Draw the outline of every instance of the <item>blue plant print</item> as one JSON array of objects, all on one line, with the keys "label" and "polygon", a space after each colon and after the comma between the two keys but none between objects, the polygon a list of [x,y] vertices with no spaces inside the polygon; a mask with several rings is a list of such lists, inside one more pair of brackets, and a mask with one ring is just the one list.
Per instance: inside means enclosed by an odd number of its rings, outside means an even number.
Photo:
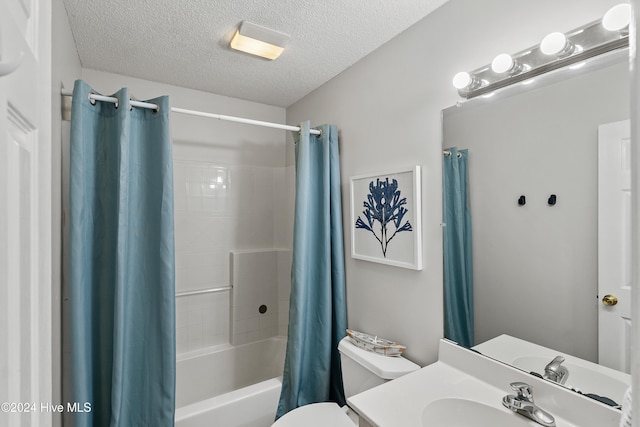
[{"label": "blue plant print", "polygon": [[401,192],[398,188],[398,182],[394,178],[390,183],[388,176],[384,180],[376,179],[375,186],[373,180],[369,184],[369,193],[367,196],[367,200],[363,202],[364,209],[362,217],[359,215],[355,223],[355,228],[365,230],[371,232],[380,245],[384,257],[386,257],[388,246],[391,241],[398,233],[406,231],[412,231],[412,227],[408,219],[403,225],[402,222],[404,217],[408,211],[405,206],[407,202],[406,196],[401,198]]}]

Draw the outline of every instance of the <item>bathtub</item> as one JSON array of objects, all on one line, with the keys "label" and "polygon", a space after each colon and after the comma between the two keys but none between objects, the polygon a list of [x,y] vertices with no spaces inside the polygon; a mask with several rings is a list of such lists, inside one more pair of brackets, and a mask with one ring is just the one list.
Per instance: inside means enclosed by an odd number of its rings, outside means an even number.
[{"label": "bathtub", "polygon": [[176,366],[176,404],[175,427],[268,427],[273,423],[281,388],[281,376],[283,371],[286,340],[283,336],[233,347],[229,346],[179,357]]}]

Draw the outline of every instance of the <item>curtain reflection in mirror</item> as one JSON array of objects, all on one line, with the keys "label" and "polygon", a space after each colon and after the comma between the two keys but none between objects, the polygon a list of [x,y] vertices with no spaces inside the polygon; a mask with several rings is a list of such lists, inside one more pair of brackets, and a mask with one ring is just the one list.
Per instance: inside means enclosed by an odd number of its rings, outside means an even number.
[{"label": "curtain reflection in mirror", "polygon": [[469,205],[468,178],[468,150],[459,150],[454,147],[444,151],[443,178],[444,193],[443,200],[444,240],[444,287],[445,337],[467,347],[471,347],[474,343],[473,282],[472,247],[472,229]]}]

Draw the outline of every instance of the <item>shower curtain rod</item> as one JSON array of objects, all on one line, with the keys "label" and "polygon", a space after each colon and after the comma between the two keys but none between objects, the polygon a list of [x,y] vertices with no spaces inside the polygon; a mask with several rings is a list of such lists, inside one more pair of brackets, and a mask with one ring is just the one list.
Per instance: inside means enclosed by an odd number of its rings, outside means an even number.
[{"label": "shower curtain rod", "polygon": [[[204,112],[173,107],[172,106],[171,111],[177,113],[202,117],[247,124],[299,132],[301,129],[300,127],[250,119]],[[93,100],[113,103],[118,104],[118,98],[105,96],[91,93],[89,98]],[[130,100],[131,105],[138,108],[157,109],[158,107],[156,104],[132,100]],[[72,92],[69,90],[62,89],[61,94],[64,96],[72,97]],[[320,135],[322,131],[315,129],[311,129],[309,133],[316,135]]]}]

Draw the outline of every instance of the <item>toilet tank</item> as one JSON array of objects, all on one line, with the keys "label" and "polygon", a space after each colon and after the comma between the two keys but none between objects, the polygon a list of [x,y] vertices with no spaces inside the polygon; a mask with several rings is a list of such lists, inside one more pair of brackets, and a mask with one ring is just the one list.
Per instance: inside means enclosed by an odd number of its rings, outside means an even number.
[{"label": "toilet tank", "polygon": [[340,341],[338,348],[341,356],[342,374],[344,389],[346,398],[362,392],[388,381],[399,377],[420,369],[420,366],[402,357],[391,357],[381,355],[356,347],[347,336]]}]

